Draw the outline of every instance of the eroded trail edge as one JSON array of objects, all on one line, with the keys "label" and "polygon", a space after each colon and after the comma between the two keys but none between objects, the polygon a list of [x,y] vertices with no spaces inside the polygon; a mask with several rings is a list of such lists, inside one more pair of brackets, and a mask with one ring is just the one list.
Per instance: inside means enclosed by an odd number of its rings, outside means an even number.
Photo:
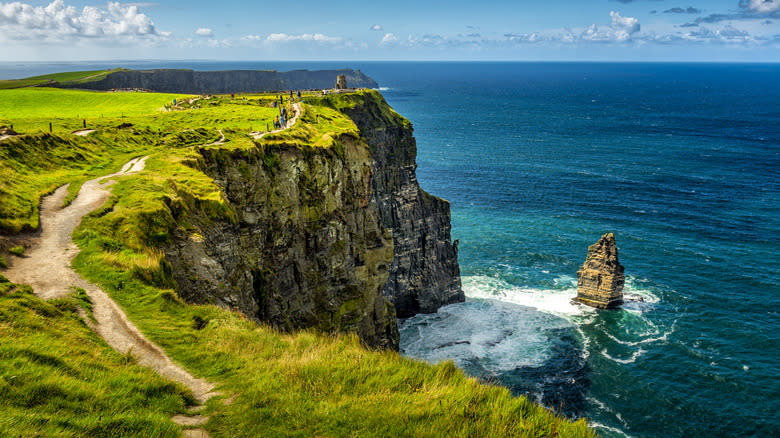
[{"label": "eroded trail edge", "polygon": [[[70,266],[79,249],[72,240],[72,233],[84,216],[102,205],[110,195],[108,188],[112,183],[111,178],[138,173],[144,169],[147,157],[132,159],[118,172],[85,182],[74,201],[68,207],[60,208],[67,193],[67,184],[42,200],[40,213],[41,233],[33,247],[26,252],[26,257],[15,261],[5,274],[12,282],[30,284],[36,295],[44,299],[63,297],[72,292],[71,285],[84,289],[93,303],[93,312],[96,322],[89,325],[113,348],[123,354],[129,353],[136,357],[139,364],[153,369],[161,375],[189,387],[198,401],[203,403],[215,394],[213,384],[203,379],[197,378],[175,363],[155,344],[146,338],[128,318],[124,312],[102,289],[79,276]],[[205,417],[195,423],[182,421],[177,415],[173,420],[185,426],[205,422]],[[205,435],[206,431],[198,430]]]}]

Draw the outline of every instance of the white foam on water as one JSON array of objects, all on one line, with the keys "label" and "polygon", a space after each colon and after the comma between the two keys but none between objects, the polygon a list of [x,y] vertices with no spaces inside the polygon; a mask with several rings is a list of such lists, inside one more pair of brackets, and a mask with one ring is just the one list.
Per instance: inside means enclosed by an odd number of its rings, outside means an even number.
[{"label": "white foam on water", "polygon": [[670,330],[666,331],[661,336],[656,336],[660,334],[660,330],[650,321],[644,318],[644,322],[646,322],[654,328],[654,329],[638,335],[640,337],[651,336],[655,336],[657,337],[649,337],[636,341],[630,341],[622,340],[613,335],[608,332],[603,333],[608,337],[615,342],[622,345],[633,346],[658,342],[667,342],[670,334],[674,333],[677,320],[674,321]]},{"label": "white foam on water", "polygon": [[594,314],[596,310],[587,306],[575,305],[570,302],[576,295],[576,289],[539,289],[515,287],[500,279],[486,276],[470,276],[462,279],[464,293],[468,298],[487,299],[492,299],[533,308],[543,312],[565,317],[580,315]]},{"label": "white foam on water", "polygon": [[596,422],[590,422],[589,424],[590,428],[594,428],[601,429],[615,433],[619,434],[627,438],[631,438],[632,437],[623,431],[617,428],[609,426]]},{"label": "white foam on water", "polygon": [[379,87],[378,90],[381,91],[388,91],[392,89],[388,87],[387,87]]},{"label": "white foam on water", "polygon": [[634,363],[637,359],[641,355],[646,352],[644,349],[640,348],[632,354],[630,358],[626,359],[622,359],[616,358],[607,353],[606,349],[602,350],[601,353],[603,356],[617,363],[624,364]]}]

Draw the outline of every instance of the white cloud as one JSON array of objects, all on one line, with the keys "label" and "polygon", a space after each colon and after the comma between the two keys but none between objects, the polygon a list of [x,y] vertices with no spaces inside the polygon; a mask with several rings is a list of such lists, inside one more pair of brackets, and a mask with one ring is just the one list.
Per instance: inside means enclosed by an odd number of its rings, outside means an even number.
[{"label": "white cloud", "polygon": [[72,6],[67,6],[63,0],[55,0],[46,6],[33,6],[20,2],[0,3],[0,37],[14,40],[33,39],[51,41],[60,41],[74,38],[165,37],[170,34],[166,32],[158,32],[150,18],[138,10],[138,6],[109,2],[106,7],[85,6],[81,11]]},{"label": "white cloud", "polygon": [[370,27],[370,30],[375,31],[382,31],[383,29],[383,27],[382,26],[378,24],[375,24]]},{"label": "white cloud", "polygon": [[610,27],[606,28],[597,26],[596,24],[592,24],[583,31],[579,36],[581,40],[599,42],[627,42],[632,40],[632,35],[640,31],[640,25],[638,19],[631,17],[622,17],[618,11],[611,11],[610,16],[612,20]]},{"label": "white cloud", "polygon": [[263,39],[262,36],[258,35],[247,35],[243,37],[240,39],[247,41],[259,41]]},{"label": "white cloud", "polygon": [[289,35],[285,33],[271,33],[266,39],[267,42],[275,43],[279,42],[283,43],[288,42],[311,42],[323,44],[334,44],[342,42],[344,38],[338,37],[331,37],[320,33],[312,34],[305,33],[298,35]]},{"label": "white cloud", "polygon": [[398,38],[392,33],[386,33],[382,39],[380,43],[380,44],[385,45],[389,45],[394,43],[398,41]]},{"label": "white cloud", "polygon": [[780,0],[740,0],[740,6],[746,7],[754,12],[761,13],[770,13],[780,11]]},{"label": "white cloud", "polygon": [[198,28],[195,32],[196,35],[203,37],[209,37],[213,36],[213,32],[212,29],[208,28]]}]

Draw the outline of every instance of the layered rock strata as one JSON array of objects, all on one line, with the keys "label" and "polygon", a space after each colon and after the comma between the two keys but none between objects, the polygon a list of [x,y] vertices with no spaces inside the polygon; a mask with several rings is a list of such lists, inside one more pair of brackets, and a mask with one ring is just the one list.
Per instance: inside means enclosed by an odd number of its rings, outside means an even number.
[{"label": "layered rock strata", "polygon": [[372,79],[358,70],[322,70],[318,71],[298,70],[286,72],[243,70],[215,71],[201,71],[170,69],[159,69],[157,70],[123,70],[111,73],[101,80],[72,84],[56,84],[52,86],[97,90],[104,90],[134,88],[152,90],[157,92],[188,93],[198,94],[273,91],[293,89],[330,89],[333,85],[333,78],[342,74],[352,87],[376,88],[378,84]]},{"label": "layered rock strata", "polygon": [[432,313],[444,305],[465,301],[457,258],[457,242],[451,242],[450,202],[429,194],[421,189],[416,178],[416,142],[411,124],[390,108],[379,93],[368,93],[362,104],[342,110],[351,117],[372,149],[373,169],[373,197],[378,206],[382,224],[393,232],[394,255],[389,278],[384,287],[384,294],[394,305],[399,318],[410,317],[418,313]]},{"label": "layered rock strata", "polygon": [[[327,332],[356,332],[367,346],[398,349],[397,306],[402,317],[423,311],[434,311],[442,305],[462,300],[456,247],[450,240],[449,204],[420,190],[414,175],[416,148],[410,124],[391,109],[376,91],[362,94],[333,96],[325,99],[353,99],[351,107],[342,110],[355,120],[361,136],[341,135],[337,147],[321,148],[258,145],[257,149],[229,151],[221,148],[200,148],[198,162],[192,164],[211,176],[227,197],[234,220],[215,219],[215,215],[191,215],[171,202],[170,208],[179,223],[185,223],[165,251],[179,294],[189,302],[213,303],[243,312],[249,317],[284,330],[314,327]],[[333,100],[334,107],[344,104]]]},{"label": "layered rock strata", "polygon": [[578,293],[574,301],[598,308],[606,309],[616,307],[623,303],[624,267],[618,262],[618,249],[615,242],[614,234],[608,233],[602,236],[599,241],[589,247],[585,262],[577,273],[578,281]]}]

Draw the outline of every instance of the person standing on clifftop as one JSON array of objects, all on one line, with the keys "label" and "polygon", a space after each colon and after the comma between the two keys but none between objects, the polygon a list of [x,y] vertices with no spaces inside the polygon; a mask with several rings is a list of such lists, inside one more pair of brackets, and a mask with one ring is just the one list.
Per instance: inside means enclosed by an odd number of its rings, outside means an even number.
[{"label": "person standing on clifftop", "polygon": [[299,89],[297,92],[297,96],[299,101],[301,100],[301,92]]}]

